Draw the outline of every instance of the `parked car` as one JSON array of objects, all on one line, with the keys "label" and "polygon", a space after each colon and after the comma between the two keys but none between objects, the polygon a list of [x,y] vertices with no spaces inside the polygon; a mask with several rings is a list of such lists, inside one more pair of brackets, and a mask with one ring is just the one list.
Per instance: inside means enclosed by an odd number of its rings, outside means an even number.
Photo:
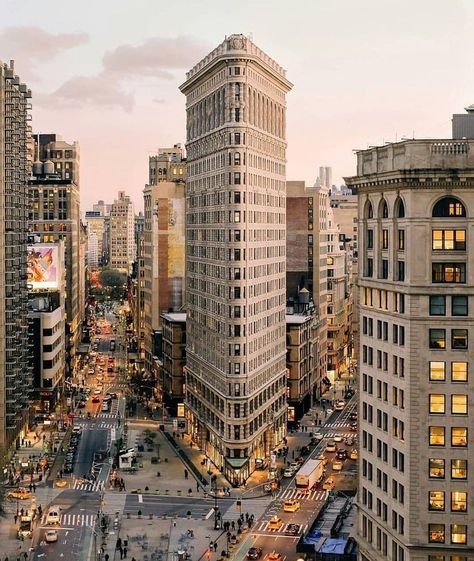
[{"label": "parked car", "polygon": [[293,476],[294,475],[294,471],[289,467],[284,470],[283,475],[284,478],[289,478]]},{"label": "parked car", "polygon": [[307,456],[310,452],[309,448],[306,446],[302,446],[300,452],[302,456]]},{"label": "parked car", "polygon": [[8,492],[8,497],[16,499],[25,500],[31,498],[32,494],[28,489],[22,487],[18,487],[17,489],[12,490]]}]

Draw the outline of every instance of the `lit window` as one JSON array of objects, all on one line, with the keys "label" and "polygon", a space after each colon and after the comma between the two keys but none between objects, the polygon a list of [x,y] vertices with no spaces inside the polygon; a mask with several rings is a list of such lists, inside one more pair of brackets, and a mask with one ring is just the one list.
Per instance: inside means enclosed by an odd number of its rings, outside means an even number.
[{"label": "lit window", "polygon": [[382,249],[388,249],[389,245],[389,236],[388,229],[382,229]]},{"label": "lit window", "polygon": [[457,199],[453,197],[444,197],[435,204],[432,215],[434,217],[466,217],[466,211],[464,205]]},{"label": "lit window", "polygon": [[434,349],[446,349],[446,333],[445,329],[429,329],[429,348]]},{"label": "lit window", "polygon": [[445,404],[446,400],[444,394],[429,394],[429,410],[430,414],[445,414]]},{"label": "lit window", "polygon": [[452,296],[452,316],[468,316],[468,296]]},{"label": "lit window", "polygon": [[445,460],[439,459],[429,458],[429,477],[435,479],[445,479]]},{"label": "lit window", "polygon": [[451,445],[454,447],[467,447],[468,428],[464,427],[451,427]]},{"label": "lit window", "polygon": [[452,459],[451,462],[451,479],[460,479],[464,480],[467,479],[468,471],[468,467],[467,460],[463,459]]},{"label": "lit window", "polygon": [[398,250],[404,250],[405,248],[405,230],[398,230]]},{"label": "lit window", "polygon": [[429,510],[433,511],[445,511],[445,493],[442,491],[429,491]]},{"label": "lit window", "polygon": [[429,543],[445,543],[445,528],[444,524],[429,524]]},{"label": "lit window", "polygon": [[467,512],[467,493],[459,491],[452,491],[451,494],[451,511],[458,512]]},{"label": "lit window", "polygon": [[432,235],[432,250],[443,250],[448,251],[457,250],[462,251],[466,249],[466,234],[465,230],[433,230]]},{"label": "lit window", "polygon": [[451,378],[453,382],[467,382],[468,376],[468,366],[467,362],[452,362],[451,367]]},{"label": "lit window", "polygon": [[432,263],[432,283],[466,283],[466,263]]},{"label": "lit window", "polygon": [[452,414],[463,415],[467,415],[468,399],[467,395],[461,394],[453,394],[451,397],[451,410]]},{"label": "lit window", "polygon": [[445,362],[437,361],[432,361],[429,363],[430,367],[430,381],[445,381],[446,377],[446,373]]},{"label": "lit window", "polygon": [[451,332],[451,345],[452,349],[464,349],[464,350],[468,348],[468,333],[467,329],[453,329]]},{"label": "lit window", "polygon": [[459,524],[452,524],[451,527],[451,544],[467,544],[467,526]]},{"label": "lit window", "polygon": [[446,561],[444,555],[429,555],[428,560],[429,561]]},{"label": "lit window", "polygon": [[445,296],[436,296],[430,296],[429,305],[430,303],[430,315],[439,316],[446,316],[446,300]]},{"label": "lit window", "polygon": [[445,427],[437,426],[429,426],[429,442],[431,446],[445,446]]}]

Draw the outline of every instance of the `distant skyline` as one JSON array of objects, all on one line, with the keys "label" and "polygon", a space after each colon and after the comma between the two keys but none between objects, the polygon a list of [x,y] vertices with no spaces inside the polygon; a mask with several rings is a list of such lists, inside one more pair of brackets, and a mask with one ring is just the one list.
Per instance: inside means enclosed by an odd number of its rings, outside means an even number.
[{"label": "distant skyline", "polygon": [[185,142],[185,99],[177,88],[185,79],[185,72],[231,33],[251,34],[254,42],[287,70],[288,79],[295,85],[288,97],[288,179],[315,182],[320,165],[333,167],[333,182],[340,186],[343,176],[356,173],[353,150],[413,136],[420,138],[451,138],[451,114],[463,112],[464,107],[474,102],[474,63],[471,56],[474,27],[474,3],[470,0],[386,0],[334,1],[307,0],[291,3],[281,0],[242,0],[237,3],[223,3],[216,0],[178,0],[172,3],[155,0],[84,0],[79,4],[56,3],[49,0],[3,0],[0,30],[0,61],[14,58],[16,71],[33,91],[33,131],[58,133],[67,141],[79,140],[81,148],[81,210],[86,211],[100,198],[111,203],[122,189],[132,196],[138,210],[143,208],[142,190],[148,178],[148,156],[162,147]]}]

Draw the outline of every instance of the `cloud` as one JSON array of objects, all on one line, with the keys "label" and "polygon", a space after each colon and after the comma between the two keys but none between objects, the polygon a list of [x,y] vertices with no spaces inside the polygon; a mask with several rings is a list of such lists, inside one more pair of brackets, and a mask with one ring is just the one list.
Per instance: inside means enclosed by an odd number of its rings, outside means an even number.
[{"label": "cloud", "polygon": [[164,79],[173,79],[173,74],[169,70],[187,68],[193,65],[210,50],[210,44],[188,36],[182,36],[175,38],[168,38],[156,37],[148,39],[141,45],[137,46],[127,45],[122,45],[110,52],[106,52],[103,59],[104,72],[116,74],[126,77],[134,76],[138,77],[151,76]]},{"label": "cloud", "polygon": [[[92,105],[111,108],[119,107],[128,112],[132,110],[134,103],[134,91],[126,93],[123,89],[123,84],[133,78],[151,78],[169,80],[174,78],[173,70],[189,68],[195,64],[204,54],[210,50],[210,45],[187,36],[183,36],[171,39],[157,37],[148,39],[142,44],[138,46],[124,45],[119,46],[112,51],[106,52],[103,57],[103,67],[99,74],[92,76],[76,76],[69,79],[55,91],[49,94],[42,93],[33,95],[33,102],[43,106],[66,107]],[[154,98],[152,102],[160,104],[166,101],[160,98]]]},{"label": "cloud", "polygon": [[55,91],[49,94],[33,95],[33,102],[45,106],[52,106],[60,108],[74,107],[86,105],[95,105],[95,106],[112,108],[118,106],[128,113],[132,110],[134,103],[134,99],[133,94],[124,92],[119,82],[115,81],[111,77],[101,74],[93,77],[77,76],[68,80]]},{"label": "cloud", "polygon": [[82,45],[88,42],[89,38],[86,33],[63,33],[53,34],[37,27],[29,26],[31,27],[7,27],[0,30],[0,51],[4,57],[13,58],[25,68],[31,71],[33,66],[38,62],[50,59],[56,56],[63,51]]}]

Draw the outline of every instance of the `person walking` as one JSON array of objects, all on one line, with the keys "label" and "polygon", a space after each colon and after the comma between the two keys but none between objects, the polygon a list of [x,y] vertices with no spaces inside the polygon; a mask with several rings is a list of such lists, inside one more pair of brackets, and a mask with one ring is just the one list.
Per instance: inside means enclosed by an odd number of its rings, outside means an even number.
[{"label": "person walking", "polygon": [[184,476],[187,481],[188,478],[188,470],[186,469],[184,469]]},{"label": "person walking", "polygon": [[126,558],[127,556],[127,551],[128,553],[127,547],[124,547],[123,550],[123,558]]}]

